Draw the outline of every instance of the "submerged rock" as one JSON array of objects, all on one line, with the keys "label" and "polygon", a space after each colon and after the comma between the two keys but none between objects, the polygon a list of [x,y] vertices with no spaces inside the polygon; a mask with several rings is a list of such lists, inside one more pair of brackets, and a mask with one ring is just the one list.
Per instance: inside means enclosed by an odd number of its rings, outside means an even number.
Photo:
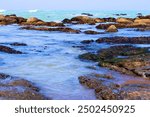
[{"label": "submerged rock", "polygon": [[84,40],[80,42],[84,44],[89,44],[95,41],[93,40]]},{"label": "submerged rock", "polygon": [[98,43],[114,43],[118,44],[123,43],[123,44],[127,43],[132,44],[150,44],[150,37],[102,37],[104,38],[100,38],[95,41]]},{"label": "submerged rock", "polygon": [[20,51],[18,51],[12,48],[5,46],[0,45],[0,52],[3,52],[11,54],[24,54]]},{"label": "submerged rock", "polygon": [[13,42],[15,43],[11,43],[10,45],[15,46],[27,46],[27,44],[23,43]]},{"label": "submerged rock", "polygon": [[100,34],[100,32],[92,31],[93,30],[88,30],[83,32],[86,34],[94,34],[92,35],[96,34]]},{"label": "submerged rock", "polygon": [[93,14],[87,13],[82,13],[81,15],[93,16]]},{"label": "submerged rock", "polygon": [[41,27],[27,26],[26,27],[22,27],[21,29],[32,30],[45,31],[57,31],[71,33],[77,33],[77,34],[81,32],[79,30],[71,29],[73,28],[63,27],[55,28]]}]

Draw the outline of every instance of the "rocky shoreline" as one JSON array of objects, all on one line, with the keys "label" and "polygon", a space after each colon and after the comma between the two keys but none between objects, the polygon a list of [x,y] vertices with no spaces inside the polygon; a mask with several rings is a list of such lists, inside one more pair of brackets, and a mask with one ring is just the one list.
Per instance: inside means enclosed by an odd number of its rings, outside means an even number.
[{"label": "rocky shoreline", "polygon": [[28,81],[18,77],[14,77],[3,73],[0,73],[0,99],[9,100],[45,100],[49,98],[47,98],[41,94],[39,93],[40,89],[33,85],[34,84]]},{"label": "rocky shoreline", "polygon": [[[80,60],[87,60],[96,62],[99,67],[105,67],[123,74],[134,76],[144,80],[142,82],[136,79],[127,81],[122,84],[118,84],[111,82],[116,77],[104,74],[92,74],[84,75],[79,77],[79,81],[82,85],[95,90],[95,94],[98,99],[111,100],[134,99],[150,99],[150,51],[150,47],[142,47],[144,48],[134,46],[134,44],[150,44],[150,37],[146,37],[102,37],[96,40],[90,39],[92,40],[82,40],[81,43],[86,49],[86,44],[90,45],[90,44],[94,43],[99,44],[103,43],[112,44],[120,44],[118,45],[114,45],[104,49],[95,50],[95,52],[89,52],[79,55]],[[0,15],[0,26],[13,24],[17,24],[20,26],[20,30],[32,30],[53,32],[54,31],[73,34],[78,34],[83,33],[89,35],[98,35],[111,33],[115,33],[119,31],[119,29],[123,29],[130,28],[135,29],[135,31],[149,31],[150,27],[150,15],[146,16],[139,16],[135,18],[122,18],[124,17],[116,18],[111,17],[107,18],[93,18],[91,14],[84,13],[83,15],[88,15],[86,16],[77,16],[70,19],[65,19],[61,22],[46,22],[40,19],[33,17],[27,19],[22,17],[18,17],[14,14],[10,15]],[[29,100],[40,99],[47,99],[43,95],[39,93],[39,89],[33,85],[33,84],[26,80],[20,79],[4,74],[0,74],[0,79],[2,83],[0,83],[1,88],[6,90],[0,90],[0,98],[5,99],[25,99]],[[101,32],[89,29],[85,31],[81,31],[80,29],[74,29],[69,27],[68,25],[79,25],[81,24],[92,25],[98,30],[104,30]],[[10,54],[25,54],[23,52],[13,49],[13,47],[8,47],[0,44],[0,52],[4,52]],[[27,44],[21,43],[16,43],[9,44],[12,46],[27,46]],[[4,79],[10,79],[10,83],[3,83]],[[120,15],[126,15],[125,13]],[[81,46],[78,47],[81,48]]]}]

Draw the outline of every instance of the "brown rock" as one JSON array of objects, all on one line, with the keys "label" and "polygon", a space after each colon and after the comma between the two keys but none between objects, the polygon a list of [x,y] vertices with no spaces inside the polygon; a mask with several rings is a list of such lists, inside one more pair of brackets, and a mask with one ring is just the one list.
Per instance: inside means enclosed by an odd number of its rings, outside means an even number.
[{"label": "brown rock", "polygon": [[120,23],[129,24],[134,22],[130,19],[126,18],[117,18],[116,21],[118,23]]},{"label": "brown rock", "polygon": [[11,54],[22,54],[22,52],[21,52],[9,47],[0,45],[0,50],[1,52],[5,52]]},{"label": "brown rock", "polygon": [[37,23],[38,21],[42,21],[41,20],[35,17],[31,17],[27,19],[27,23]]},{"label": "brown rock", "polygon": [[106,31],[107,32],[118,32],[118,30],[115,25],[112,25],[109,27],[108,28]]},{"label": "brown rock", "polygon": [[134,23],[143,24],[150,24],[150,19],[136,19],[135,18]]}]

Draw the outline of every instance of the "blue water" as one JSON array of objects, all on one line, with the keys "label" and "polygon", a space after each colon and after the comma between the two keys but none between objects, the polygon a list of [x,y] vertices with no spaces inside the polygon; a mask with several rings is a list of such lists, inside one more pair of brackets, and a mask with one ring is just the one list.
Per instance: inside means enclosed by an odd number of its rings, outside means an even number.
[{"label": "blue water", "polygon": [[[35,31],[23,30],[19,30],[20,26],[16,25],[9,25],[7,26],[0,26],[0,44],[2,45],[9,46],[15,49],[27,53],[20,55],[16,55],[0,52],[0,72],[9,74],[14,76],[18,76],[26,79],[32,82],[40,88],[42,93],[47,96],[53,99],[82,99],[86,100],[95,99],[94,92],[80,85],[78,81],[78,77],[85,74],[94,73],[102,73],[111,74],[115,75],[116,79],[114,82],[121,82],[124,80],[118,80],[122,77],[125,79],[132,78],[121,74],[117,72],[111,71],[105,68],[98,68],[95,70],[89,69],[88,66],[95,66],[96,64],[92,62],[81,61],[78,59],[78,55],[87,52],[87,50],[71,47],[74,46],[83,46],[79,41],[90,39],[96,40],[100,37],[125,36],[135,37],[136,36],[150,36],[150,32],[137,32],[132,29],[120,29],[118,33],[113,33],[93,35],[87,35],[83,33],[79,34],[71,34],[56,32]],[[82,12],[91,13],[96,17],[101,17],[112,16],[116,13],[128,13],[128,16],[134,17],[139,12],[115,12],[111,11],[108,12],[86,11],[36,11],[38,12],[33,11],[4,11],[3,14],[17,14],[18,16],[22,16],[27,18],[33,16],[37,17],[46,21],[60,21],[66,18],[70,18],[77,15],[80,15]],[[90,29],[102,32],[105,30],[96,30],[95,26],[87,25],[69,25],[67,26],[76,29],[80,29],[83,31]],[[98,44],[94,43],[86,46],[91,51],[96,48],[100,49],[101,48],[106,48],[112,45],[107,44]],[[16,47],[9,44],[13,42],[25,43],[29,46],[24,46]],[[146,46],[150,47],[150,45],[139,44],[140,47]],[[144,14],[148,14],[148,11],[142,13]]]},{"label": "blue water", "polygon": [[93,14],[93,17],[102,17],[100,18],[109,17],[119,17],[113,14],[119,14],[124,13],[128,15],[124,16],[122,17],[129,17],[134,18],[136,17],[138,13],[142,13],[144,15],[148,15],[150,14],[150,10],[148,11],[138,10],[140,11],[119,11],[115,10],[117,11],[110,10],[112,11],[106,10],[108,11],[100,10],[90,11],[70,10],[71,11],[63,10],[49,10],[45,11],[41,10],[35,10],[31,11],[33,10],[16,11],[10,11],[8,10],[0,12],[0,14],[15,14],[19,16],[22,16],[27,18],[32,17],[37,17],[45,21],[62,21],[62,19],[69,18],[71,18],[75,16],[81,15],[83,13],[88,13]]}]

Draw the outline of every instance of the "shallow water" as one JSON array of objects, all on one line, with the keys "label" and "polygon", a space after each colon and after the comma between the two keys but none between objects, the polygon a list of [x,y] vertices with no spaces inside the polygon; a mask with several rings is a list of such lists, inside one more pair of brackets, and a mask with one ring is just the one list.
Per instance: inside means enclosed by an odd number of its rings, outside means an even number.
[{"label": "shallow water", "polygon": [[[80,41],[89,39],[93,39],[95,40],[101,37],[124,36],[134,37],[135,36],[150,36],[150,32],[137,32],[132,29],[121,29],[116,33],[112,33],[93,35],[87,35],[83,33],[79,34],[71,34],[56,32],[34,31],[24,30],[20,30],[18,25],[10,25],[8,26],[0,26],[0,44],[12,47],[25,53],[21,55],[16,55],[0,52],[0,73],[6,73],[13,76],[18,76],[26,79],[34,83],[41,89],[41,93],[53,99],[87,99],[85,100],[95,99],[94,92],[84,87],[79,84],[78,77],[82,75],[96,72],[97,73],[106,73],[112,74],[117,78],[111,82],[121,83],[126,80],[134,78],[126,75],[123,75],[117,72],[111,71],[105,68],[97,68],[95,71],[86,67],[96,65],[92,62],[81,61],[78,59],[78,55],[86,52],[88,50],[78,48],[74,48],[71,46],[78,46],[82,45]],[[76,29],[80,29],[83,31],[90,29],[102,32],[105,30],[96,30],[95,26],[87,25],[69,25],[69,27]],[[96,49],[105,48],[112,46],[109,44],[98,44],[94,43],[90,45],[86,45],[86,48],[91,51]],[[29,46],[9,46],[13,42],[25,43]],[[144,46],[146,45],[140,44],[136,46]]]}]

